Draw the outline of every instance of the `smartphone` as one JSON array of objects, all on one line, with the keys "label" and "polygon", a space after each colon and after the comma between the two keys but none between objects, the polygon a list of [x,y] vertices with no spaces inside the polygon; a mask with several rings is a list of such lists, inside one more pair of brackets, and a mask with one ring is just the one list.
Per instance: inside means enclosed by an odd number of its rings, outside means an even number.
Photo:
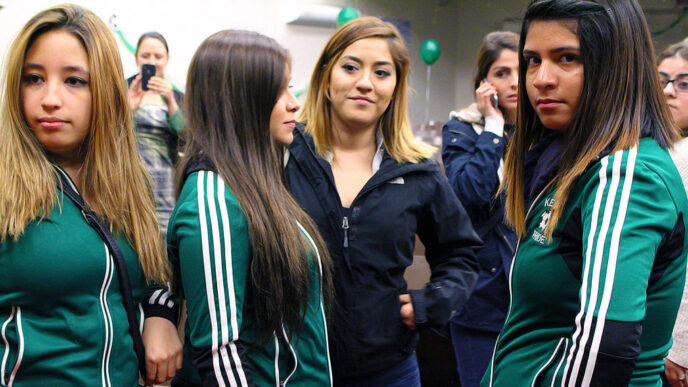
[{"label": "smartphone", "polygon": [[141,86],[142,90],[146,91],[149,90],[148,85],[148,83],[151,77],[155,76],[156,72],[156,68],[155,65],[151,64],[144,64],[142,65],[141,74]]},{"label": "smartphone", "polygon": [[[490,99],[491,103],[496,110],[498,107],[498,98],[497,94],[493,94]],[[485,79],[484,77],[483,82],[488,83],[490,83],[489,82],[486,77]]]},{"label": "smartphone", "polygon": [[495,94],[491,96],[491,102],[494,108],[497,109],[498,107],[498,96],[499,95]]}]

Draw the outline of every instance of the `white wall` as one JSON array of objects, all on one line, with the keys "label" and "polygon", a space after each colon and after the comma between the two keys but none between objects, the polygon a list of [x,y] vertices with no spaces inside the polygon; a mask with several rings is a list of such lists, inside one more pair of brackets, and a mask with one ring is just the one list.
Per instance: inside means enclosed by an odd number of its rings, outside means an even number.
[{"label": "white wall", "polygon": [[[294,0],[100,0],[70,0],[92,10],[107,23],[111,15],[116,14],[118,25],[133,45],[140,34],[153,30],[161,32],[169,41],[171,58],[165,75],[180,87],[184,87],[187,67],[197,46],[211,33],[228,28],[251,29],[275,38],[291,52],[293,60],[292,77],[297,90],[308,83],[312,69],[324,45],[334,28],[287,25],[284,21],[286,10],[294,5]],[[412,59],[410,84],[413,90],[410,101],[410,113],[413,124],[420,124],[425,116],[426,67],[418,57],[418,47],[423,40],[434,37],[442,46],[442,57],[432,66],[430,119],[444,121],[451,109],[467,105],[473,100],[471,85],[475,56],[482,37],[490,31],[503,28],[506,21],[512,20],[511,25],[518,25],[518,19],[529,0],[302,0],[306,2],[358,8],[364,14],[410,21],[412,34],[408,49]],[[0,47],[0,59],[3,63],[7,47],[24,23],[36,12],[63,1],[59,0],[0,0]],[[648,12],[648,21],[653,32],[663,28],[676,19],[678,11],[671,0],[640,0],[641,4]],[[668,44],[688,36],[688,20],[684,20],[668,32],[655,38],[656,47],[660,49]],[[120,48],[126,75],[136,73],[134,58],[121,43]]]}]

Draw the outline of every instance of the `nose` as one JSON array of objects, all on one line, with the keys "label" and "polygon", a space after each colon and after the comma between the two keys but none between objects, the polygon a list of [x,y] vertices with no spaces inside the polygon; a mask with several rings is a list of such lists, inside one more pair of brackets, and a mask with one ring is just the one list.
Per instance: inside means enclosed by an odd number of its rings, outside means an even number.
[{"label": "nose", "polygon": [[664,87],[663,92],[666,97],[671,97],[675,98],[676,96],[676,92],[674,87],[673,82],[670,82]]},{"label": "nose", "polygon": [[301,107],[300,103],[299,102],[293,94],[291,90],[290,89],[286,92],[288,93],[288,97],[287,101],[286,106],[287,111],[294,113],[298,111]]},{"label": "nose", "polygon": [[518,79],[519,75],[517,70],[516,72],[513,72],[512,75],[511,79],[510,88],[513,90],[517,90],[518,88]]},{"label": "nose", "polygon": [[537,70],[537,73],[533,85],[537,88],[541,90],[552,88],[556,87],[557,79],[556,74],[553,65],[548,62],[543,60]]},{"label": "nose", "polygon": [[361,76],[356,83],[356,87],[359,92],[365,93],[369,92],[373,90],[373,85],[371,79],[373,73],[371,69],[367,69],[361,72]]},{"label": "nose", "polygon": [[44,89],[44,93],[41,99],[41,105],[45,111],[52,111],[60,108],[62,104],[61,94],[61,90],[59,82],[46,82],[46,85]]}]

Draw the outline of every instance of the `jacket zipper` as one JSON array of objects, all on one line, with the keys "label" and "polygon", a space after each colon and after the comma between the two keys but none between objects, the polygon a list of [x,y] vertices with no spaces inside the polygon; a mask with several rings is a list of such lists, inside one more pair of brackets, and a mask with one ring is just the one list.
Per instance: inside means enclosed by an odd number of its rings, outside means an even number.
[{"label": "jacket zipper", "polygon": [[343,247],[348,247],[348,230],[349,228],[348,217],[346,216],[343,217],[342,229],[344,230],[344,234]]},{"label": "jacket zipper", "polygon": [[[508,279],[510,302],[508,311],[507,315],[505,319],[505,323],[509,318],[511,313],[513,298],[512,279],[515,266],[515,262],[520,245],[521,238],[519,237],[516,245]],[[493,351],[493,355],[489,367],[490,371],[489,386],[492,387],[493,384],[492,381],[494,373],[494,360],[498,346],[501,335],[501,331],[497,338]],[[549,188],[550,184],[547,184],[539,193],[533,201],[525,215],[524,220],[527,223],[528,216],[544,192]]]},{"label": "jacket zipper", "polygon": [[512,255],[515,254],[515,250],[513,246],[511,244],[508,239],[504,234],[503,232],[499,232],[499,234],[506,243],[512,253]]}]

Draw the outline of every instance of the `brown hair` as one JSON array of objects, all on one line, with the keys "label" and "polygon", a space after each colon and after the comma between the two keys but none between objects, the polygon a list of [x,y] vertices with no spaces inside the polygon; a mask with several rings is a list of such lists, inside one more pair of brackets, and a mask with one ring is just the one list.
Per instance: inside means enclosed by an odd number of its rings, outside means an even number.
[{"label": "brown hair", "polygon": [[327,92],[332,69],[347,47],[358,40],[370,38],[381,38],[386,40],[393,59],[397,76],[397,83],[390,104],[379,120],[378,125],[383,135],[385,151],[398,162],[408,161],[414,163],[431,156],[436,148],[416,140],[411,130],[407,109],[408,93],[409,56],[405,45],[396,27],[375,17],[360,17],[352,20],[342,26],[331,36],[315,66],[312,76],[306,100],[299,118],[306,126],[306,130],[313,138],[317,152],[323,157],[332,147],[332,132],[331,103],[327,96]]},{"label": "brown hair", "polygon": [[[184,107],[188,125],[184,156],[179,167],[179,182],[193,158],[203,155],[209,159],[239,202],[247,220],[252,247],[251,252],[250,277],[254,309],[260,337],[264,340],[284,322],[298,332],[303,323],[309,298],[309,254],[314,260],[318,254],[322,264],[321,282],[326,305],[332,298],[331,265],[328,251],[314,223],[295,201],[283,183],[282,164],[283,147],[276,144],[270,133],[270,118],[273,108],[286,85],[285,72],[289,63],[288,52],[272,39],[254,32],[233,30],[225,30],[211,35],[198,48],[191,62],[187,80],[187,93]],[[301,231],[301,225],[313,239],[318,251],[312,251]]]},{"label": "brown hair", "polygon": [[[660,86],[650,33],[641,9],[635,0],[605,0],[589,1],[567,0],[534,0],[528,7],[523,22],[519,47],[519,85],[525,85],[526,64],[523,57],[523,50],[530,23],[540,20],[558,20],[566,23],[575,21],[575,32],[579,38],[584,69],[584,80],[580,100],[571,123],[563,134],[565,146],[560,163],[561,167],[549,186],[555,188],[554,204],[545,233],[550,239],[563,210],[575,181],[602,152],[628,149],[637,145],[642,133],[655,139],[660,146],[667,148],[679,139],[679,133],[672,121]],[[506,208],[507,218],[521,237],[525,236],[525,196],[523,183],[525,154],[545,135],[546,130],[529,102],[526,87],[519,87],[518,125],[506,155],[504,184],[507,193]]]},{"label": "brown hair", "polygon": [[163,45],[167,53],[169,53],[169,50],[167,42],[163,35],[158,32],[154,31],[153,31],[142,34],[140,38],[138,39],[136,47],[136,53],[134,54],[138,55],[138,51],[143,40],[147,39],[147,38],[159,40]]},{"label": "brown hair", "polygon": [[676,56],[680,56],[684,60],[688,61],[688,38],[681,41],[670,45],[658,56],[657,61],[658,66],[664,60]]},{"label": "brown hair", "polygon": [[474,77],[474,84],[473,91],[480,86],[480,82],[487,77],[489,70],[492,65],[499,57],[504,49],[508,49],[518,53],[519,35],[510,31],[494,31],[487,34],[484,38],[478,52],[476,64],[476,71]]},{"label": "brown hair", "polygon": [[91,128],[86,140],[86,152],[78,185],[83,188],[81,194],[87,205],[113,227],[115,233],[123,233],[138,255],[145,276],[164,284],[169,277],[169,270],[158,223],[155,214],[149,178],[142,165],[137,151],[131,113],[129,108],[127,89],[117,45],[112,34],[104,23],[93,13],[77,5],[60,5],[38,13],[23,28],[9,50],[5,79],[5,87],[0,126],[0,188],[0,240],[4,241],[8,237],[19,238],[28,224],[49,215],[57,197],[56,172],[27,122],[22,110],[21,87],[25,53],[38,36],[49,31],[60,30],[70,33],[80,41],[87,53],[90,73],[90,89],[92,97]]}]

